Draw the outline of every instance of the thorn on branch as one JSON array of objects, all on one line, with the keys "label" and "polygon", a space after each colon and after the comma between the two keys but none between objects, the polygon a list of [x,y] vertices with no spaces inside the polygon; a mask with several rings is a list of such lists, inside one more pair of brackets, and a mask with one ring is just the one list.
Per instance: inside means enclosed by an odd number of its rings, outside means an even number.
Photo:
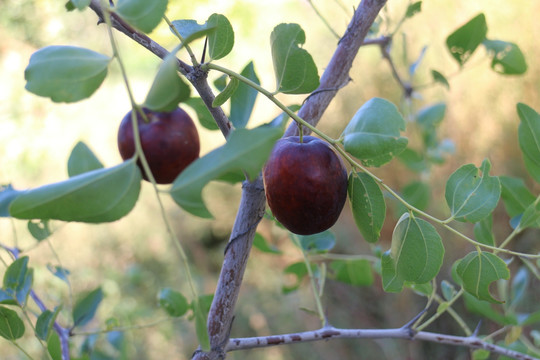
[{"label": "thorn on branch", "polygon": [[482,324],[482,320],[480,320],[477,325],[475,329],[471,335],[471,337],[477,337],[479,333],[480,328]]}]

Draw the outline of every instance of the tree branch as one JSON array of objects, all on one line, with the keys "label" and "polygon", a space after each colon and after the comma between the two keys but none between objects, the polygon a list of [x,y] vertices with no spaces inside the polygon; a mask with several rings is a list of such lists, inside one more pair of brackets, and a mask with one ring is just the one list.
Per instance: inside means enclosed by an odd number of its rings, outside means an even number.
[{"label": "tree branch", "polygon": [[483,349],[495,354],[501,355],[521,360],[539,360],[538,358],[531,356],[506,348],[489,343],[476,336],[463,337],[422,331],[416,333],[411,329],[407,327],[392,329],[342,329],[331,327],[325,327],[318,330],[270,336],[243,338],[235,338],[231,339],[225,349],[226,352],[272,346],[324,340],[352,338],[357,339],[387,339],[391,338],[411,340],[419,340],[457,346],[462,346],[474,349]]}]

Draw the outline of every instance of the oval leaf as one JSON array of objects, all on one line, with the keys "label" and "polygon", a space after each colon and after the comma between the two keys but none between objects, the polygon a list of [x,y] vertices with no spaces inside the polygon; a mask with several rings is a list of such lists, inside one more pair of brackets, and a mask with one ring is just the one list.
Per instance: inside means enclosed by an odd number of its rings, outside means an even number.
[{"label": "oval leaf", "polygon": [[335,280],[356,286],[371,286],[374,280],[370,262],[365,259],[360,259],[356,260],[338,260],[330,262],[330,268],[334,273],[333,277]]},{"label": "oval leaf", "polygon": [[404,285],[404,281],[397,275],[395,263],[390,253],[390,250],[389,250],[382,254],[381,263],[381,271],[383,286],[384,291],[389,292],[396,293],[402,291]]},{"label": "oval leaf", "polygon": [[501,176],[499,177],[501,184],[501,197],[507,213],[512,218],[522,214],[529,205],[535,201],[535,197],[527,187],[522,179],[505,176]]},{"label": "oval leaf", "polygon": [[444,253],[444,249],[441,238],[433,226],[429,223],[419,218],[411,217],[409,213],[405,213],[400,219],[394,230],[392,237],[391,255],[395,263],[396,274],[401,279],[419,284],[425,283],[433,279],[438,273],[442,264]]},{"label": "oval leaf", "polygon": [[171,22],[174,28],[180,35],[183,39],[183,46],[194,40],[201,37],[205,36],[214,31],[215,31],[215,27],[211,26],[207,23],[203,24],[198,24],[196,20],[175,20]]},{"label": "oval leaf", "polygon": [[[242,82],[239,85],[236,91],[232,96],[231,101],[230,120],[236,128],[244,128],[248,123],[254,106],[258,91]],[[253,62],[249,62],[241,72],[241,75],[249,79],[255,83],[260,84],[259,78],[258,78],[254,68]]]},{"label": "oval leaf", "polygon": [[73,177],[65,181],[47,185],[24,192],[13,201],[10,207],[10,212],[13,217],[24,219],[54,219],[66,221],[77,221],[94,223],[115,221],[129,213],[137,201],[140,189],[141,174],[134,160],[130,160],[114,167],[96,170]]},{"label": "oval leaf", "polygon": [[15,311],[0,306],[0,336],[8,340],[15,340],[20,338],[24,335],[25,327],[23,322]]},{"label": "oval leaf", "polygon": [[143,106],[151,110],[159,112],[169,112],[175,110],[180,102],[189,98],[191,90],[190,88],[179,75],[177,71],[177,60],[174,52],[171,52],[163,61],[160,66],[158,72],[148,93]]},{"label": "oval leaf", "polygon": [[234,43],[234,31],[228,19],[224,15],[218,14],[212,14],[207,21],[208,27],[215,28],[215,31],[211,32],[208,37],[208,49],[210,58],[216,60],[225,57],[232,50]]},{"label": "oval leaf", "polygon": [[168,0],[154,0],[150,1],[146,0],[118,0],[115,10],[116,13],[131,25],[141,30],[146,33],[150,33],[160,22],[166,11]]},{"label": "oval leaf", "polygon": [[253,247],[257,249],[262,252],[272,254],[282,254],[282,253],[278,248],[273,245],[269,244],[265,238],[260,233],[256,233],[253,240]]},{"label": "oval leaf", "polygon": [[41,313],[37,319],[35,327],[35,332],[37,337],[42,340],[48,341],[52,329],[61,308],[59,305],[54,311],[46,310]]},{"label": "oval leaf", "polygon": [[459,28],[447,38],[446,42],[447,46],[452,56],[459,64],[461,66],[465,63],[480,44],[485,40],[488,28],[484,14],[479,14],[468,22]]},{"label": "oval leaf", "polygon": [[3,281],[3,286],[5,293],[10,296],[13,301],[3,301],[3,303],[21,306],[24,308],[33,283],[33,270],[28,268],[28,263],[29,259],[27,255],[14,261],[5,271]]},{"label": "oval leaf", "polygon": [[31,221],[31,220],[27,222],[27,227],[30,233],[37,241],[41,241],[47,238],[51,235],[51,232],[47,220],[41,220],[37,222]]},{"label": "oval leaf", "polygon": [[15,190],[11,184],[6,185],[0,185],[0,217],[9,217],[10,215],[9,211],[9,207],[13,200],[19,195],[24,192],[22,191]]},{"label": "oval leaf", "polygon": [[311,235],[291,235],[298,237],[300,245],[305,252],[322,253],[328,252],[330,250],[334,247],[336,242],[335,235],[331,231],[327,230],[320,233],[315,234]]},{"label": "oval leaf", "polygon": [[527,69],[525,58],[519,47],[514,43],[498,40],[484,40],[483,44],[492,56],[491,68],[498,73],[508,75],[519,75],[525,73]]},{"label": "oval leaf", "polygon": [[386,216],[386,206],[382,192],[376,182],[368,174],[356,172],[350,174],[348,184],[348,194],[352,211],[356,224],[365,240],[372,243],[379,239],[381,230]]},{"label": "oval leaf", "polygon": [[217,95],[212,103],[212,107],[218,107],[224,104],[227,100],[231,98],[237,89],[239,84],[239,80],[234,77],[229,80],[229,82],[225,88]]},{"label": "oval leaf", "polygon": [[25,70],[26,89],[34,94],[50,98],[53,102],[75,102],[87,98],[92,95],[102,83],[107,74],[107,68],[111,58],[88,49],[70,46],[48,46],[33,53]]},{"label": "oval leaf", "polygon": [[521,148],[527,169],[532,177],[540,184],[540,114],[530,107],[520,102],[517,106],[517,111],[521,121],[518,130],[518,137],[520,148]]},{"label": "oval leaf", "polygon": [[169,288],[165,288],[160,291],[158,295],[158,300],[160,305],[170,316],[177,317],[183,316],[189,308],[189,304],[187,300],[180,292],[173,290]]},{"label": "oval leaf", "polygon": [[75,146],[72,151],[69,157],[67,166],[68,168],[68,172],[69,178],[86,172],[103,168],[103,165],[91,150],[84,142],[79,141]]},{"label": "oval leaf", "polygon": [[378,98],[373,98],[364,104],[353,117],[343,132],[345,150],[362,161],[365,166],[380,166],[390,160],[406,148],[408,141],[406,137],[400,137],[400,131],[405,130],[405,122],[395,105],[384,99]]},{"label": "oval leaf", "polygon": [[216,123],[212,115],[201,98],[188,98],[184,103],[189,106],[195,111],[200,124],[205,128],[209,130],[218,130],[219,128]]},{"label": "oval leaf", "polygon": [[100,287],[88,293],[77,301],[73,309],[73,319],[74,323],[73,327],[86,325],[94,317],[96,312],[99,305],[103,299],[103,293]]},{"label": "oval leaf", "polygon": [[207,183],[228,174],[244,170],[252,180],[260,172],[276,141],[284,133],[281,128],[262,126],[254,129],[237,129],[229,135],[227,143],[198,159],[188,166],[174,182],[170,192],[174,200],[183,208],[194,215],[207,218],[211,216],[202,199],[202,190]]},{"label": "oval leaf", "polygon": [[479,169],[472,164],[464,165],[454,172],[447,181],[445,195],[447,203],[451,210],[452,217],[458,221],[477,222],[488,216],[495,208],[499,200],[501,192],[501,186],[498,177],[488,176],[491,166],[490,162],[486,158]]},{"label": "oval leaf", "polygon": [[475,239],[479,242],[491,246],[495,246],[495,239],[492,228],[493,228],[493,218],[492,214],[491,214],[474,225],[474,231]]},{"label": "oval leaf", "polygon": [[480,300],[484,300],[494,303],[503,303],[492,297],[489,291],[489,287],[492,282],[503,279],[509,279],[510,275],[509,269],[504,261],[492,253],[474,251],[470,253],[461,260],[460,260],[456,270],[458,275],[462,281],[462,285],[466,291]]},{"label": "oval leaf", "polygon": [[316,66],[310,54],[299,46],[305,43],[305,34],[302,28],[297,24],[281,24],[276,26],[271,34],[271,46],[272,56],[276,80],[276,91],[291,94],[300,94],[312,92],[319,86],[319,78]]}]

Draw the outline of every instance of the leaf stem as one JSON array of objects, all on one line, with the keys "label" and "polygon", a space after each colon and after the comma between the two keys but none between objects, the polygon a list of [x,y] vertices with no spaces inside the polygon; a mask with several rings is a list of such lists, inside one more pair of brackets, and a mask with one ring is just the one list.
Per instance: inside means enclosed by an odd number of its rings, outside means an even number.
[{"label": "leaf stem", "polygon": [[181,42],[183,46],[187,51],[191,59],[193,66],[198,66],[199,64],[195,56],[195,55],[187,43],[186,45],[184,39],[181,35],[176,28],[168,18],[166,15],[163,15],[163,18],[167,23],[171,30],[174,34]]},{"label": "leaf stem", "polygon": [[[442,312],[436,312],[433,316],[417,327],[414,330],[421,331],[424,329],[432,323],[441,316],[444,312],[445,311],[440,311]],[[462,287],[459,292],[455,294],[453,298],[448,302],[448,307],[449,307],[464,293],[464,289]]]}]

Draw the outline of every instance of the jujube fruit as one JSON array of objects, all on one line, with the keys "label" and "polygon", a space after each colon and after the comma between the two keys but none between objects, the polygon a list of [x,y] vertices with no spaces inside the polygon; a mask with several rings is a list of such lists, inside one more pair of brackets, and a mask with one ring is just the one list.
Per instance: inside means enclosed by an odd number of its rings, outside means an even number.
[{"label": "jujube fruit", "polygon": [[[137,121],[143,152],[153,175],[157,183],[162,184],[172,183],[177,176],[192,162],[199,157],[200,145],[198,132],[192,119],[184,110],[178,108],[170,112],[155,112],[147,109],[143,109],[149,122],[145,122],[141,114],[137,112]],[[119,128],[117,141],[120,154],[124,160],[131,158],[135,153],[135,145],[132,122],[132,110],[124,116]],[[139,158],[137,163],[142,172],[144,179],[148,180]]]},{"label": "jujube fruit", "polygon": [[304,136],[302,143],[298,136],[279,139],[275,145],[263,170],[263,176],[268,204],[273,214],[280,223],[291,232],[302,235],[308,235],[318,233],[326,230],[335,224],[343,208],[346,199],[348,178],[346,168],[341,159],[331,148],[327,143],[313,136]]}]

